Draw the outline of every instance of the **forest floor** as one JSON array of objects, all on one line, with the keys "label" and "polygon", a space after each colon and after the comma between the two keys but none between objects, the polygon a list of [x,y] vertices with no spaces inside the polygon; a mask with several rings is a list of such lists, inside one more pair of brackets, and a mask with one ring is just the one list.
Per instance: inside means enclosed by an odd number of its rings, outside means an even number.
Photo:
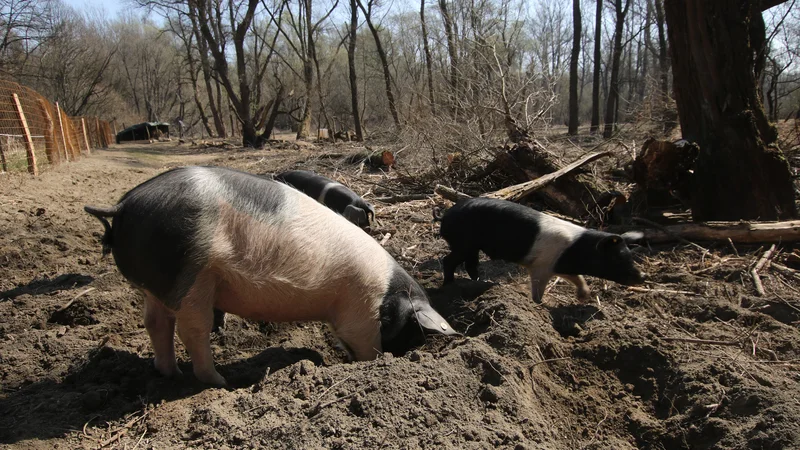
[{"label": "forest floor", "polygon": [[[435,337],[406,355],[385,355],[371,362],[346,363],[324,323],[256,323],[230,316],[223,330],[212,335],[214,357],[220,372],[231,383],[229,388],[210,388],[196,381],[181,343],[177,345],[182,378],[166,380],[154,371],[151,347],[142,322],[142,296],[122,278],[110,257],[100,258],[102,225],[82,210],[84,204],[112,205],[129,189],[168,168],[190,164],[222,165],[260,174],[295,168],[312,169],[345,183],[367,199],[411,189],[395,182],[398,172],[364,171],[323,153],[355,151],[354,144],[285,144],[262,150],[204,147],[171,142],[148,145],[120,145],[53,168],[38,177],[0,175],[0,444],[17,448],[366,448],[661,449],[800,449],[800,283],[770,269],[761,270],[766,296],[758,296],[748,272],[766,248],[725,243],[679,244],[644,248],[637,258],[651,281],[637,291],[598,279],[589,279],[596,303],[579,304],[569,283],[553,281],[541,306],[532,303],[526,274],[513,265],[490,261],[480,263],[487,281],[472,282],[460,271],[454,284],[443,288],[439,260],[447,251],[430,220],[434,199],[391,204],[375,203],[379,225],[372,235],[378,239],[392,233],[384,247],[428,289],[433,304],[464,337]],[[792,245],[778,245],[779,259],[787,264]]]}]

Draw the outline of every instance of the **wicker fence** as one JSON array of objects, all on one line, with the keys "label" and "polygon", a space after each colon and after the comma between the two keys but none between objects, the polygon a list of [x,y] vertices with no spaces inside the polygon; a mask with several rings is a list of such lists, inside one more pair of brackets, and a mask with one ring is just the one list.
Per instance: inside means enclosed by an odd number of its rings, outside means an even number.
[{"label": "wicker fence", "polygon": [[42,170],[65,161],[75,160],[97,148],[105,148],[115,140],[109,122],[93,117],[70,117],[61,110],[57,102],[53,104],[33,90],[13,82],[0,80],[0,171],[27,171],[35,176]]}]

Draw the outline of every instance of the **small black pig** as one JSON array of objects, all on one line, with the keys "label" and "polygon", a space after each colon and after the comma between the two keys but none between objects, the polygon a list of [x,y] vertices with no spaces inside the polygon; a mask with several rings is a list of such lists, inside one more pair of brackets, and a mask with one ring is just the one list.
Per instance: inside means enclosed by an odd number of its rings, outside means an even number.
[{"label": "small black pig", "polygon": [[275,176],[275,180],[285,183],[295,188],[340,214],[353,223],[362,228],[368,227],[375,216],[374,207],[348,188],[337,182],[312,172],[301,170],[293,170],[281,173]]},{"label": "small black pig", "polygon": [[474,198],[459,202],[441,215],[434,211],[434,220],[441,220],[440,234],[447,242],[451,251],[443,260],[444,283],[453,282],[455,269],[463,262],[471,279],[479,279],[478,266],[480,250],[492,259],[498,259],[516,263],[525,267],[529,271],[533,301],[541,302],[547,282],[556,274],[577,286],[577,297],[585,302],[590,296],[590,291],[582,275],[589,275],[628,285],[639,284],[644,281],[644,274],[635,267],[626,239],[634,240],[641,236],[637,233],[627,233],[622,236],[589,229],[558,219],[522,205],[508,201],[488,198]]},{"label": "small black pig", "polygon": [[185,167],[167,171],[130,190],[114,207],[102,208],[88,206],[84,209],[102,222],[106,231],[102,239],[105,254],[111,251],[121,274],[145,293],[144,324],[153,345],[156,369],[167,376],[180,373],[175,359],[174,340],[175,327],[191,358],[195,375],[203,382],[222,385],[226,382],[214,367],[210,344],[214,308],[254,320],[273,321],[327,321],[349,354],[359,361],[374,358],[385,348],[401,348],[411,335],[421,335],[422,328],[444,334],[456,334],[446,321],[433,309],[424,290],[374,239],[334,212],[287,185],[242,172],[218,167]]}]

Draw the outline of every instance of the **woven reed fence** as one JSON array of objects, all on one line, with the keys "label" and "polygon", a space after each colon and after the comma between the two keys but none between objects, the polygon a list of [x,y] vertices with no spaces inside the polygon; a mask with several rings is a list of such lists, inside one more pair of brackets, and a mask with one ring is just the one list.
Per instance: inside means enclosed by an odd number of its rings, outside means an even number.
[{"label": "woven reed fence", "polygon": [[114,141],[114,136],[109,122],[95,117],[70,117],[63,112],[57,102],[54,105],[34,90],[10,81],[0,80],[0,171],[26,171],[35,175],[51,166],[67,161],[72,161],[91,153],[91,149],[106,148]]}]

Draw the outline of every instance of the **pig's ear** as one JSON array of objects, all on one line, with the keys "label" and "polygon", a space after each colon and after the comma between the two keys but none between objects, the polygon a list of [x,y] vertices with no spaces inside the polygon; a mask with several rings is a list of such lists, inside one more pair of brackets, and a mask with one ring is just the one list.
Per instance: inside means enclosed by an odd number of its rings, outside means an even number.
[{"label": "pig's ear", "polygon": [[362,224],[368,222],[367,215],[363,209],[356,207],[352,205],[348,205],[343,212],[343,216],[350,221],[357,224]]},{"label": "pig's ear", "polygon": [[428,304],[420,302],[415,305],[415,315],[420,325],[426,330],[432,332],[437,332],[446,335],[456,335],[460,334],[452,328],[446,320]]},{"label": "pig's ear", "polygon": [[644,239],[644,233],[640,231],[630,231],[622,234],[621,236],[626,243],[630,245],[633,244],[640,244]]},{"label": "pig's ear", "polygon": [[625,245],[625,241],[621,235],[612,234],[603,238],[598,242],[596,247],[599,249],[608,249],[616,247],[620,245]]}]

